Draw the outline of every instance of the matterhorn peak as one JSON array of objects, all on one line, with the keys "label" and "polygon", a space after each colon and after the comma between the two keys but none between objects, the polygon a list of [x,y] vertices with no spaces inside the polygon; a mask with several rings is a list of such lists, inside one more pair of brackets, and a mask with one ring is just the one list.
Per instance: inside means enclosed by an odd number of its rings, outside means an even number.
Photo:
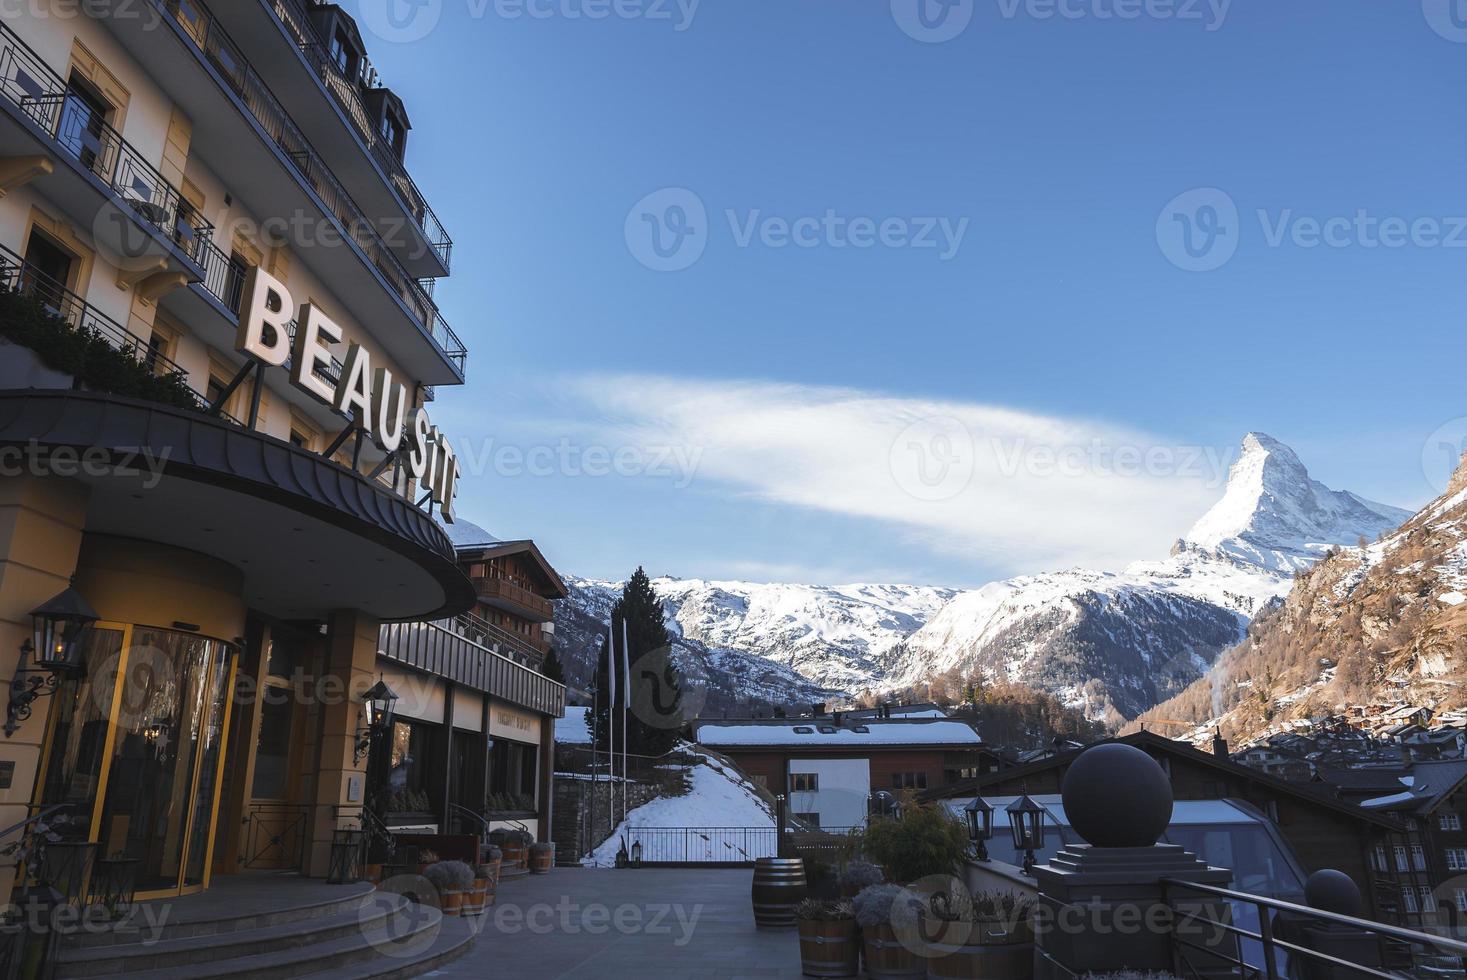
[{"label": "matterhorn peak", "polygon": [[1405,510],[1370,501],[1345,491],[1335,491],[1310,477],[1308,471],[1291,448],[1262,432],[1250,432],[1243,439],[1239,456],[1231,466],[1224,495],[1188,532],[1184,540],[1195,548],[1236,558],[1270,569],[1291,572],[1310,565],[1333,545],[1353,544],[1361,537],[1372,539],[1400,524],[1411,515]]}]

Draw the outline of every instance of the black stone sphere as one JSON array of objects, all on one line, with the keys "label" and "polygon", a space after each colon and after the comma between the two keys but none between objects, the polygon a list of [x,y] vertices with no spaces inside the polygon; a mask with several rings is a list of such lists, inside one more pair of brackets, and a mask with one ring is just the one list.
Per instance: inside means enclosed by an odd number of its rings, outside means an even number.
[{"label": "black stone sphere", "polygon": [[1310,908],[1361,918],[1365,909],[1360,889],[1348,875],[1336,870],[1324,869],[1310,875],[1305,884],[1305,902]]},{"label": "black stone sphere", "polygon": [[1096,847],[1148,847],[1155,844],[1170,823],[1173,809],[1173,794],[1168,776],[1151,757],[1139,749],[1120,743],[1108,743],[1088,748],[1070,765],[1062,784],[1062,796],[1065,812],[1074,830],[1086,841]]}]

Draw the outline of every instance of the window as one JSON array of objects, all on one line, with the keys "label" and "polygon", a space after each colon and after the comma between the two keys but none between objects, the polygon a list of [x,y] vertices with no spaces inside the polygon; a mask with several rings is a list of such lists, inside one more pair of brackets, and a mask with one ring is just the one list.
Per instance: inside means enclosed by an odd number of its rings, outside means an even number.
[{"label": "window", "polygon": [[1457,911],[1467,912],[1467,889],[1459,888],[1454,890],[1454,902]]},{"label": "window", "polygon": [[1467,871],[1467,848],[1448,848],[1445,852],[1446,863],[1449,870],[1458,871]]},{"label": "window", "polygon": [[286,800],[290,789],[288,781],[290,764],[291,731],[294,714],[294,706],[290,687],[266,685],[261,688],[261,717],[253,779],[252,796],[259,799]]},{"label": "window", "polygon": [[1383,845],[1376,845],[1374,849],[1374,858],[1373,863],[1375,870],[1382,871],[1389,871],[1389,862],[1385,846]]},{"label": "window", "polygon": [[796,726],[793,731],[797,734],[814,734],[814,728],[810,726]]},{"label": "window", "polygon": [[1435,911],[1435,898],[1432,890],[1430,886],[1419,886],[1418,890],[1419,894],[1419,906],[1422,913],[1431,913]]},{"label": "window", "polygon": [[892,774],[892,786],[896,789],[916,789],[921,790],[927,788],[927,772],[904,772]]},{"label": "window", "polygon": [[380,134],[390,149],[397,150],[399,145],[400,130],[394,118],[389,114],[384,114],[380,127]]},{"label": "window", "polygon": [[1404,910],[1410,914],[1416,914],[1418,911],[1417,894],[1412,888],[1408,887],[1403,889],[1402,895]]},{"label": "window", "polygon": [[414,721],[395,721],[391,738],[388,783],[389,793],[388,808],[389,812],[408,812],[421,813],[436,812],[429,779],[429,770],[435,756],[436,730],[434,726]]},{"label": "window", "polygon": [[820,814],[817,812],[801,812],[793,814],[796,819],[814,827],[820,827]]},{"label": "window", "polygon": [[870,730],[868,726],[862,725],[857,725],[852,729],[855,733],[862,734],[869,734]]},{"label": "window", "polygon": [[1439,829],[1449,831],[1459,831],[1462,829],[1460,815],[1457,811],[1443,811],[1438,817]]},{"label": "window", "polygon": [[1405,845],[1394,845],[1395,866],[1397,871],[1402,872],[1409,870],[1407,853],[1407,849]]},{"label": "window", "polygon": [[837,729],[833,726],[823,725],[818,728],[821,734],[837,734]]},{"label": "window", "polygon": [[344,31],[339,29],[333,34],[330,46],[330,57],[335,66],[349,79],[353,77],[357,56]]},{"label": "window", "polygon": [[1415,870],[1425,870],[1426,865],[1424,853],[1424,848],[1420,845],[1411,845],[1411,853],[1412,865]]},{"label": "window", "polygon": [[818,773],[790,773],[790,792],[818,792]]}]

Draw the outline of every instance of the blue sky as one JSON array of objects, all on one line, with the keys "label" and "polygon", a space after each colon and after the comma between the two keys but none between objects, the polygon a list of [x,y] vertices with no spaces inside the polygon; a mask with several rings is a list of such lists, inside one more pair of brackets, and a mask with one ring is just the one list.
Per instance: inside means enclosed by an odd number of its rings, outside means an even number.
[{"label": "blue sky", "polygon": [[1247,430],[1263,430],[1293,446],[1318,480],[1403,506],[1418,506],[1438,490],[1446,449],[1467,437],[1461,375],[1467,227],[1460,87],[1467,64],[1467,31],[1441,0],[1154,0],[969,0],[926,20],[950,40],[926,42],[910,0],[417,0],[355,0],[376,65],[412,115],[409,167],[455,239],[454,275],[437,290],[446,315],[471,348],[468,386],[440,392],[434,419],[472,448],[459,511],[501,535],[532,535],[564,572],[618,577],[640,562],[655,574],[820,581],[891,580],[969,586],[1017,572],[1158,556],[1220,494],[1219,469]]}]

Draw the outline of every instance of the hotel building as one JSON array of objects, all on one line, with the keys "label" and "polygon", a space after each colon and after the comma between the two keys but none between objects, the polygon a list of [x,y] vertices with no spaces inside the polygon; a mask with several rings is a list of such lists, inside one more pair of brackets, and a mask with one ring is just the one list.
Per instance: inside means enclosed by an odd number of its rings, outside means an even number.
[{"label": "hotel building", "polygon": [[[407,109],[371,68],[360,31],[338,5],[297,0],[123,0],[31,6],[0,21],[0,608],[0,677],[14,677],[0,759],[0,827],[63,805],[68,836],[95,844],[95,860],[131,863],[140,896],[200,891],[219,873],[283,866],[326,875],[334,832],[361,826],[412,787],[413,825],[444,833],[457,805],[482,815],[515,743],[514,790],[542,812],[541,763],[565,690],[537,671],[542,632],[482,619],[524,600],[512,576],[486,592],[466,575],[448,533],[457,471],[450,439],[428,421],[436,392],[465,383],[469,354],[437,306],[435,283],[450,273],[452,242],[406,168]],[[363,696],[381,679],[398,695],[396,723],[373,739]],[[558,581],[550,571],[527,606],[509,614],[539,625]]]}]

